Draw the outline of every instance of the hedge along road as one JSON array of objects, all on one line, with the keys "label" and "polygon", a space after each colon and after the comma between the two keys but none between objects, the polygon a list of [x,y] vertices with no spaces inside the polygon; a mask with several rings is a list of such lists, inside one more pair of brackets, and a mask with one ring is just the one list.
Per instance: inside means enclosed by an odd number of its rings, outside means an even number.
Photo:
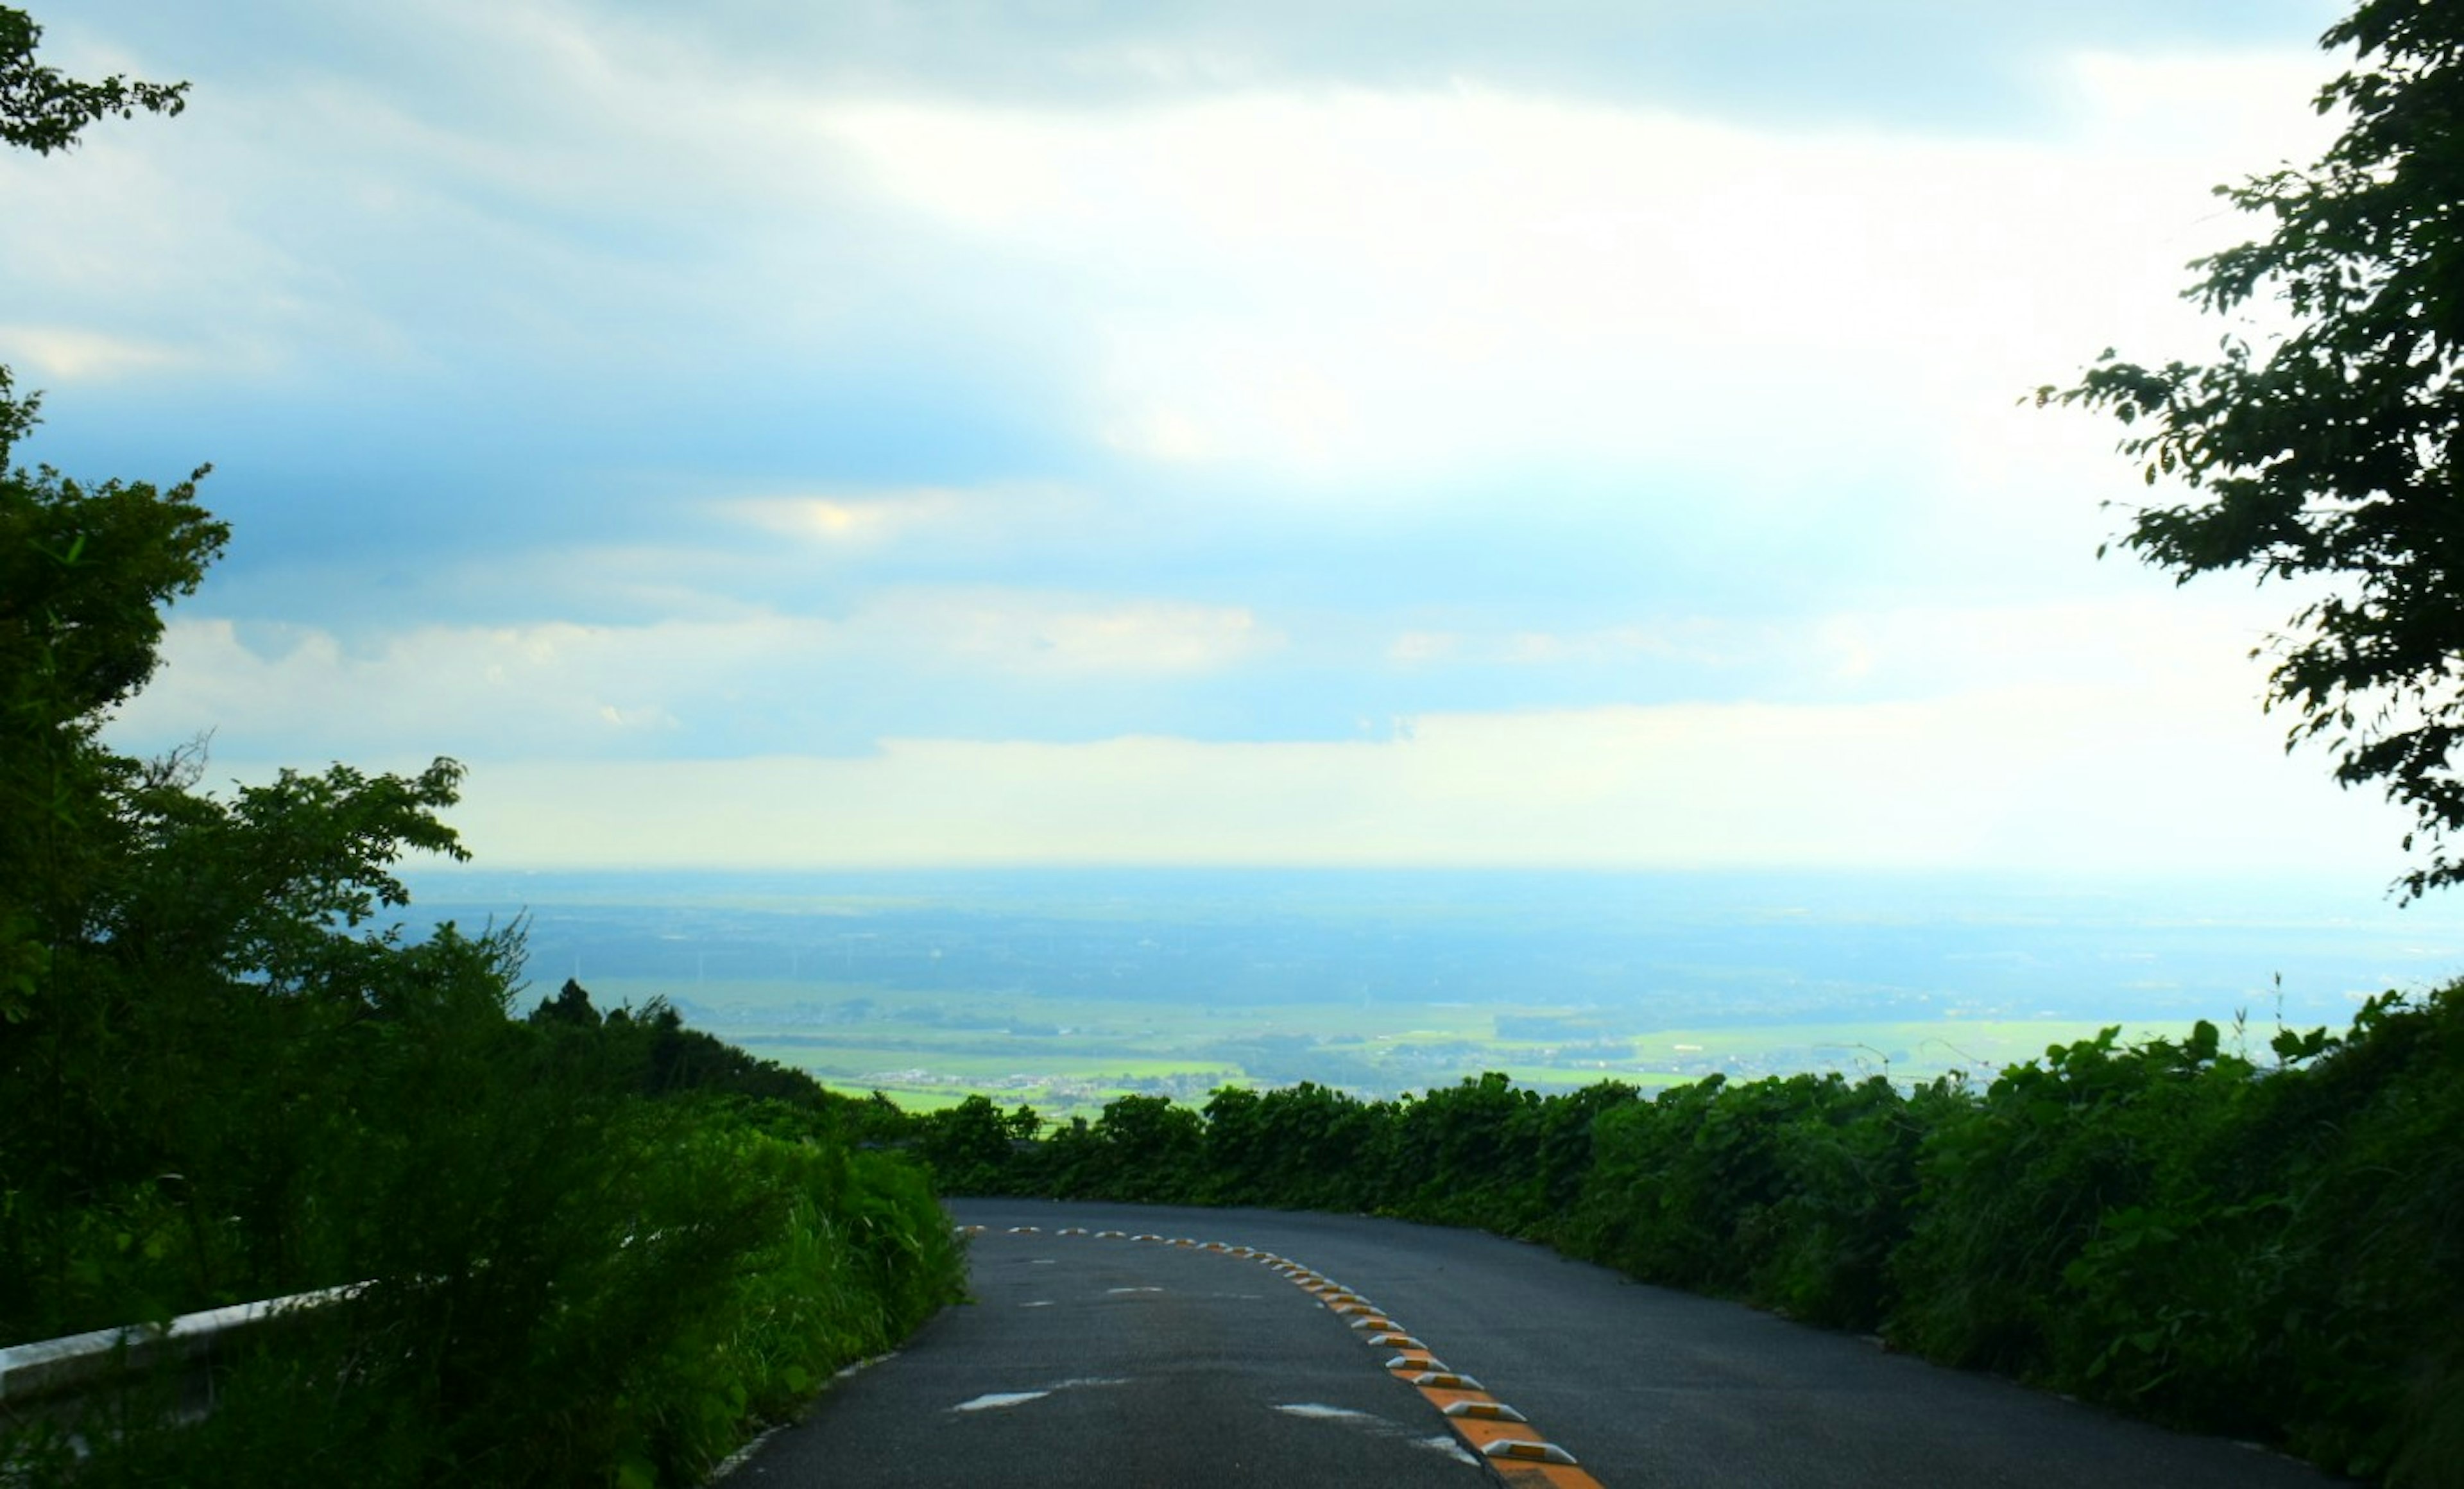
[{"label": "hedge along road", "polygon": [[[724,1478],[729,1489],[853,1483],[887,1486],[1341,1485],[1383,1489],[1495,1484],[1857,1489],[1943,1484],[2054,1489],[2314,1489],[2343,1481],[2244,1445],[2167,1433],[1991,1377],[1946,1369],[1737,1305],[1634,1283],[1610,1271],[1484,1233],[1371,1219],[1297,1212],[964,1199],[949,1204],[957,1224],[983,1227],[971,1245],[973,1303],[944,1311],[894,1356],[836,1383],[803,1423],[772,1435]],[[1579,1462],[1570,1470],[1517,1457],[1482,1462],[1472,1448],[1496,1436],[1551,1442]],[[1445,1401],[1505,1402],[1526,1424],[1441,1415]],[[1476,1386],[1415,1385],[1419,1358]],[[1293,1277],[1240,1247],[1308,1269]]]}]

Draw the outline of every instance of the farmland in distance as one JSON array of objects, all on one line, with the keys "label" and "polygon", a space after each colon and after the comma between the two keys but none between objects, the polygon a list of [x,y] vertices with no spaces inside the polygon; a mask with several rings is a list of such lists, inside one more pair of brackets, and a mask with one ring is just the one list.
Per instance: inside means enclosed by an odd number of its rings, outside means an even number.
[{"label": "farmland in distance", "polygon": [[1957,1070],[1978,1077],[2110,1023],[2143,1034],[2247,1014],[2249,1048],[2262,1052],[2276,1023],[2340,1025],[2366,993],[2439,981],[2464,967],[2464,918],[2395,911],[2366,894],[1898,876],[1294,872],[1177,870],[776,876],[431,875],[415,884],[425,918],[528,917],[532,997],[578,978],[603,1009],[665,997],[693,1025],[844,1089],[933,1107],[979,1092],[1053,1116],[1091,1114],[1122,1093],[1158,1094],[1195,1101],[1219,1085],[1316,1083],[1385,1097],[1496,1069],[1544,1090],[1613,1078],[1649,1089],[1721,1072],[1733,1079],[1815,1069],[1916,1081]]}]

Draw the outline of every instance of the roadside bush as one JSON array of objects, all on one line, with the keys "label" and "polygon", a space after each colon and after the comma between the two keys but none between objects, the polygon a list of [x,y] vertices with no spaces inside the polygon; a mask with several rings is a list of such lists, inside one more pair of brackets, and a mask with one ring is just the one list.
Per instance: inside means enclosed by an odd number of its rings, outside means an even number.
[{"label": "roadside bush", "polygon": [[1910,1345],[1935,1357],[2023,1375],[2066,1367],[2082,1374],[2092,1362],[2076,1358],[2090,1335],[2071,1316],[2079,1300],[2072,1282],[2096,1277],[2101,1259],[2120,1258],[2181,1228],[2173,1205],[2196,1200],[2220,1131],[2250,1086],[2251,1067],[2235,1057],[2216,1070],[2218,1033],[2204,1021],[2187,1045],[2161,1040],[2118,1048],[2118,1030],[2048,1051],[2042,1062],[2012,1065],[1970,1105],[1949,1109],[1921,1145],[1919,1215],[1895,1265],[1903,1300],[1894,1327]]},{"label": "roadside bush", "polygon": [[1199,1113],[1157,1096],[1129,1095],[1107,1103],[1094,1124],[1076,1122],[1056,1133],[1045,1157],[1051,1191],[1063,1197],[1097,1198],[1138,1203],[1188,1203],[1204,1197],[1197,1167],[1203,1150],[1203,1121]]},{"label": "roadside bush", "polygon": [[1905,1098],[1881,1076],[1851,1084],[1835,1075],[1822,1078],[1811,1088],[1809,1107],[1789,1119],[1778,1141],[1779,1196],[1763,1211],[1769,1230],[1749,1281],[1749,1295],[1808,1322],[1839,1328],[1869,1329],[1879,1326],[1895,1300],[1890,1278],[1891,1256],[1907,1234],[1919,1141],[1931,1115],[1961,1099],[1955,1083],[1938,1082]]},{"label": "roadside bush", "polygon": [[1505,1074],[1491,1072],[1393,1103],[1379,1157],[1385,1179],[1373,1189],[1379,1210],[1422,1220],[1511,1233],[1529,1218],[1517,1191],[1536,1175],[1538,1126],[1532,1120],[1543,1100],[1538,1092],[1515,1087]]},{"label": "roadside bush", "polygon": [[539,1098],[473,1116],[406,1153],[406,1164],[452,1159],[477,1145],[497,1155],[492,1180],[461,1166],[394,1190],[391,1203],[426,1212],[383,1257],[385,1274],[348,1305],[308,1315],[229,1368],[213,1415],[186,1427],[127,1411],[77,1477],[78,1484],[349,1482],[357,1484],[644,1485],[698,1483],[755,1423],[785,1417],[843,1365],[888,1348],[959,1289],[961,1264],[945,1217],[912,1165],[701,1120],[689,1106],[600,1101],[546,1079],[532,1088]]},{"label": "roadside bush", "polygon": [[2362,1011],[2348,1037],[2321,1050],[2313,1064],[2263,1083],[2270,1099],[2254,1122],[2249,1152],[2272,1158],[2271,1273],[2282,1280],[2255,1326],[2275,1335],[2282,1369],[2269,1382],[2299,1450],[2360,1474],[2386,1471],[2393,1483],[2450,1483],[2464,1452],[2464,983],[2414,1001],[2382,998]]},{"label": "roadside bush", "polygon": [[1379,1151],[1385,1109],[1312,1082],[1261,1093],[1234,1086],[1215,1091],[1203,1108],[1202,1184],[1210,1202],[1339,1211],[1364,1209],[1379,1178],[1371,1157]]},{"label": "roadside bush", "polygon": [[915,1151],[930,1169],[935,1189],[945,1194],[996,1195],[1036,1191],[1039,1177],[1029,1171],[1034,1154],[1022,1156],[1018,1148],[1038,1131],[1041,1123],[1029,1106],[1004,1114],[985,1096],[971,1095],[956,1106],[912,1119]]}]

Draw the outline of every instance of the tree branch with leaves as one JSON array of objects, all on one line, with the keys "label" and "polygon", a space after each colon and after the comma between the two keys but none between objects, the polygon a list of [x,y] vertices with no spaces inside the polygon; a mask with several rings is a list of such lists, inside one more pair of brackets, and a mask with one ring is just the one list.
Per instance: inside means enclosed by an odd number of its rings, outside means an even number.
[{"label": "tree branch with leaves", "polygon": [[0,143],[47,154],[69,147],[85,126],[111,115],[129,119],[139,112],[175,116],[184,110],[188,84],[133,81],[117,75],[95,81],[77,80],[33,59],[43,31],[26,11],[0,6]]},{"label": "tree branch with leaves", "polygon": [[2257,340],[2228,333],[2214,362],[2144,367],[2107,351],[2068,389],[2039,389],[2036,400],[2108,411],[2128,428],[2120,449],[2142,465],[2148,484],[2188,487],[2186,500],[2138,509],[2120,544],[2182,582],[2217,570],[2253,569],[2261,580],[2326,579],[2329,592],[2301,606],[2261,653],[2274,656],[2267,704],[2293,714],[2287,747],[2323,738],[2343,786],[2376,786],[2415,817],[2403,844],[2427,859],[2397,881],[2408,898],[2464,879],[2464,792],[2455,758],[2464,731],[2464,7],[2409,0],[2366,0],[2321,38],[2327,50],[2354,49],[2354,65],[2320,91],[2317,110],[2348,118],[2343,133],[2319,162],[2216,189],[2235,208],[2272,221],[2268,235],[2195,261],[2187,298],[2208,312],[2234,318],[2271,300],[2291,313],[2292,329]]}]

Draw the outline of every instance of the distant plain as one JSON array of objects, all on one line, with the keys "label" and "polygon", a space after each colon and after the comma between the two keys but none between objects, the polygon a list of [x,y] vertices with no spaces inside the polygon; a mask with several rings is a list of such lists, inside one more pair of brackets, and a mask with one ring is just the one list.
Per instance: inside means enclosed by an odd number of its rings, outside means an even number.
[{"label": "distant plain", "polygon": [[1042,870],[809,876],[429,874],[414,881],[420,921],[527,918],[533,998],[576,977],[603,1009],[666,998],[693,1025],[844,1089],[932,1108],[979,1092],[1055,1117],[1089,1115],[1132,1091],[1199,1101],[1219,1085],[1316,1082],[1371,1097],[1422,1090],[1493,1069],[1542,1090],[1617,1079],[1649,1090],[1719,1073],[1737,1078],[1816,1070],[1914,1082],[1959,1071],[1974,1079],[2111,1024],[2132,1036],[2177,1033],[2207,1017],[2262,1060],[2276,1025],[2340,1027],[2368,993],[2426,987],[2464,974],[2464,906],[2391,904],[2373,886],[2085,881],[1934,875]]}]

